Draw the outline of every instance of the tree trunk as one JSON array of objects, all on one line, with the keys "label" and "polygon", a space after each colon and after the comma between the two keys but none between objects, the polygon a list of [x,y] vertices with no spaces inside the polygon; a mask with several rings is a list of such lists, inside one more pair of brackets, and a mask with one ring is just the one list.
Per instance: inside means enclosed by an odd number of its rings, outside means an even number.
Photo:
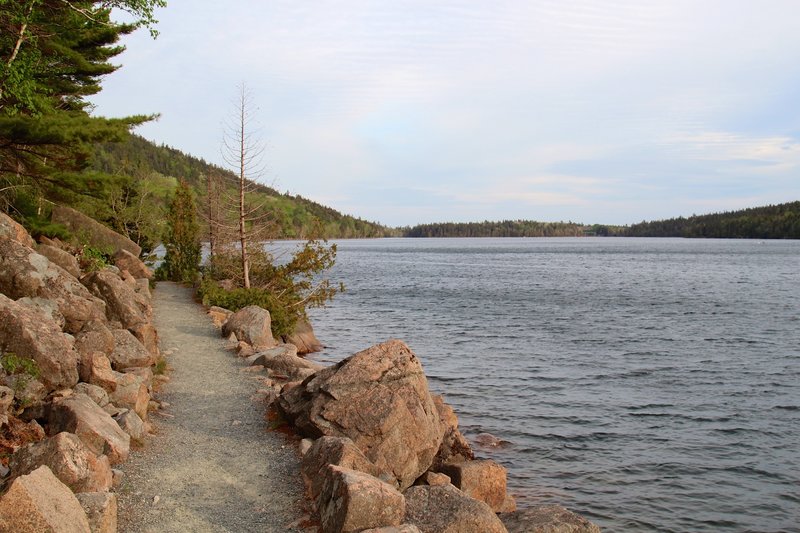
[{"label": "tree trunk", "polygon": [[245,290],[250,288],[249,265],[247,251],[247,240],[245,220],[245,181],[246,159],[245,126],[246,119],[244,105],[242,101],[240,120],[240,125],[241,129],[240,134],[240,170],[239,205],[240,209],[239,214],[239,227],[241,250],[243,273],[243,282]]},{"label": "tree trunk", "polygon": [[[25,39],[25,34],[27,30],[28,23],[25,20],[21,25],[17,35],[17,39],[10,55],[6,62],[6,66],[9,68],[16,58],[18,54],[22,44]],[[34,6],[34,2],[32,1],[29,6],[27,12],[27,19],[30,19]],[[0,99],[2,99],[3,93],[3,84],[0,82]],[[4,77],[1,81],[4,83],[7,79]],[[0,103],[0,109],[4,106]]]},{"label": "tree trunk", "polygon": [[210,258],[214,258],[216,251],[216,247],[218,236],[218,229],[217,210],[220,199],[218,193],[219,186],[217,182],[214,173],[207,173],[207,217],[209,232],[208,232],[210,252]]},{"label": "tree trunk", "polygon": [[[21,24],[16,42],[11,54],[7,61],[7,66],[10,66],[16,58],[18,54],[22,44],[25,38],[25,33],[27,29],[27,21]],[[27,13],[27,20],[31,17],[34,5],[32,1],[28,8]]]}]

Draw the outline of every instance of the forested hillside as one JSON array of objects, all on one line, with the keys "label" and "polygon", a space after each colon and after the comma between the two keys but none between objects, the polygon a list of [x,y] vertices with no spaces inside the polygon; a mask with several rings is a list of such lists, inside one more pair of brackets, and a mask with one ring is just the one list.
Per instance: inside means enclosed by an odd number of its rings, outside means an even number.
[{"label": "forested hillside", "polygon": [[[132,176],[138,181],[135,186],[163,205],[179,179],[184,179],[196,192],[198,206],[202,209],[206,200],[207,180],[210,176],[228,185],[239,178],[231,172],[167,146],[158,146],[134,134],[126,142],[97,144],[94,156],[93,169],[106,174],[118,174]],[[271,213],[275,230],[272,238],[304,238],[311,234],[317,221],[321,222],[322,234],[328,238],[380,237],[391,235],[393,231],[381,225],[343,214],[333,209],[297,195],[283,194],[266,185],[258,184],[252,201],[266,203]]]},{"label": "forested hillside", "polygon": [[795,202],[752,208],[736,211],[688,217],[681,217],[664,220],[638,223],[628,227],[614,229],[610,234],[622,236],[645,237],[729,238],[777,239],[781,238],[800,239],[800,200]]}]

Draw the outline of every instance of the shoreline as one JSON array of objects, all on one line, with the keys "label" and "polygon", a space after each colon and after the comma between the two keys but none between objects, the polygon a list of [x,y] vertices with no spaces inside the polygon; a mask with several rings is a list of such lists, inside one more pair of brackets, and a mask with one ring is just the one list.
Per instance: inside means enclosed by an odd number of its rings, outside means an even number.
[{"label": "shoreline", "polygon": [[[600,532],[597,526],[559,506],[533,506],[520,510],[507,492],[506,469],[491,459],[476,459],[472,447],[459,432],[457,415],[441,396],[429,394],[426,378],[418,359],[404,343],[393,340],[366,349],[329,366],[322,366],[297,356],[295,347],[268,342],[260,351],[244,339],[251,331],[269,331],[263,319],[247,320],[248,308],[232,314],[213,307],[209,313],[254,372],[266,372],[265,384],[272,388],[270,410],[285,418],[298,436],[302,437],[303,471],[308,494],[314,503],[324,531],[341,531],[359,524],[358,528],[419,526],[421,530],[438,531],[437,527],[425,521],[421,515],[434,516],[464,532],[503,531],[545,531],[547,527],[570,527],[577,532]],[[456,510],[438,503],[421,514],[415,511],[419,499],[442,497],[442,491],[450,498],[459,493],[462,502]],[[375,517],[359,515],[357,510],[375,506],[393,509],[393,515],[377,521]],[[457,521],[465,514],[483,517],[480,527]],[[415,408],[410,411],[393,406],[396,393]],[[385,424],[398,428],[385,434]]]}]

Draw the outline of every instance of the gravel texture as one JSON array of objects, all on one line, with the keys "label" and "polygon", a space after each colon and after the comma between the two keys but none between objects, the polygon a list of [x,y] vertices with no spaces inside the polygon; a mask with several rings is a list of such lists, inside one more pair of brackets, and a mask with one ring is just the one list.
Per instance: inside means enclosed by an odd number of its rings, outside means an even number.
[{"label": "gravel texture", "polygon": [[119,468],[125,473],[117,491],[120,506],[119,532],[260,532],[316,531],[308,526],[296,442],[289,437],[267,428],[264,402],[258,400],[258,380],[232,352],[225,349],[226,343],[203,310],[192,298],[192,290],[173,283],[161,282],[154,292],[154,314],[162,351],[167,354],[170,380],[154,396],[169,406],[150,415],[157,432]]}]

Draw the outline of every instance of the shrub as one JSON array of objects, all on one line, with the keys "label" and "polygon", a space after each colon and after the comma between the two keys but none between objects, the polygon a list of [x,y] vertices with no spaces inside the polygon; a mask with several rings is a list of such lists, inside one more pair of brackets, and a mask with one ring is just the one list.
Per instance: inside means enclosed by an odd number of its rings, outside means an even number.
[{"label": "shrub", "polygon": [[36,362],[31,359],[19,356],[11,352],[0,355],[0,368],[5,374],[18,376],[18,379],[14,380],[13,385],[13,389],[15,396],[15,404],[20,410],[29,406],[30,402],[29,398],[20,398],[21,394],[26,388],[32,379],[38,379],[40,376],[40,370]]},{"label": "shrub", "polygon": [[230,290],[225,289],[212,279],[204,279],[198,289],[198,294],[201,298],[204,305],[221,307],[235,312],[250,305],[255,305],[270,311],[272,335],[276,338],[281,338],[291,334],[300,316],[298,313],[292,313],[282,305],[276,296],[268,290],[260,288],[237,288]]},{"label": "shrub", "polygon": [[19,356],[11,352],[5,353],[0,356],[0,367],[8,374],[24,374],[37,380],[40,375],[40,370],[36,362],[31,359]]},{"label": "shrub", "polygon": [[163,356],[158,358],[153,368],[153,375],[165,375],[168,369],[168,364],[166,359]]},{"label": "shrub", "polygon": [[15,218],[26,228],[34,239],[44,236],[50,238],[57,238],[65,242],[71,240],[72,234],[64,225],[50,221],[52,208],[50,203],[46,202],[29,192],[17,194],[14,203]]},{"label": "shrub", "polygon": [[85,272],[92,272],[101,270],[110,265],[113,264],[111,251],[108,249],[101,248],[88,245],[84,245],[81,250],[81,253],[79,257],[79,262],[81,269]]},{"label": "shrub", "polygon": [[163,280],[194,282],[196,278],[201,257],[201,249],[199,241],[199,225],[197,219],[196,209],[191,190],[185,181],[181,181],[178,186],[168,214],[168,230],[164,240],[166,252],[163,262],[156,271],[156,278]]},{"label": "shrub", "polygon": [[68,243],[72,238],[72,233],[64,225],[43,220],[40,218],[29,218],[25,217],[24,224],[34,239],[38,239],[41,235],[53,239],[58,239]]},{"label": "shrub", "polygon": [[[280,262],[262,248],[251,247],[248,253],[250,288],[225,288],[215,281],[227,279],[229,284],[240,287],[244,286],[244,272],[239,251],[234,247],[215,253],[209,260],[204,272],[204,280],[199,289],[204,305],[215,305],[234,311],[250,305],[258,305],[271,313],[273,335],[277,338],[288,336],[292,333],[298,320],[306,318],[306,309],[316,307],[322,307],[344,288],[343,284],[333,285],[323,274],[335,264],[336,244],[328,244],[326,240],[313,237],[297,247],[289,257]],[[316,228],[321,231],[319,223]]]}]

